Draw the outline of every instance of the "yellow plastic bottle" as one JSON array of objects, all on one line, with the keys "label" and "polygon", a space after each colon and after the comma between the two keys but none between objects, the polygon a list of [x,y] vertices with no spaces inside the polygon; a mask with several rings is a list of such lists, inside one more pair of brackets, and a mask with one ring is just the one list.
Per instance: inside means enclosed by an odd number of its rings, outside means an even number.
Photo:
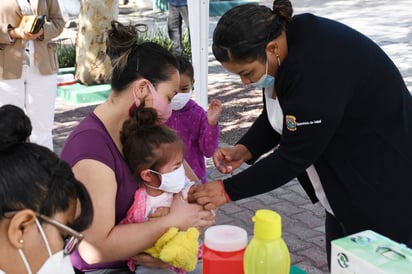
[{"label": "yellow plastic bottle", "polygon": [[256,211],[255,215],[252,219],[254,223],[254,235],[246,249],[244,257],[244,274],[290,274],[290,256],[289,251],[282,237],[281,226],[281,216],[273,210],[261,209]]}]

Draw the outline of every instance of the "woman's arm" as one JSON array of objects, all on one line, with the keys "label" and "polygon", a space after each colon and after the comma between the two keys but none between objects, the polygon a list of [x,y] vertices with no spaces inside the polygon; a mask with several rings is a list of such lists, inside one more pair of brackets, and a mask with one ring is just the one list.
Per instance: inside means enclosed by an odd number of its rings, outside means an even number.
[{"label": "woman's arm", "polygon": [[79,247],[79,251],[83,259],[90,264],[102,262],[121,260],[125,260],[137,254],[142,252],[147,248],[153,245],[156,240],[171,226],[175,226],[181,229],[186,229],[191,226],[205,226],[212,225],[214,221],[202,220],[212,214],[209,211],[203,210],[201,206],[194,204],[188,204],[178,197],[174,201],[168,215],[146,223],[121,225],[115,225],[115,203],[117,187],[115,175],[112,169],[100,162],[93,160],[81,160],[72,168],[77,178],[84,183],[90,194],[93,202],[94,210],[94,218],[91,227],[84,232],[85,240]]}]

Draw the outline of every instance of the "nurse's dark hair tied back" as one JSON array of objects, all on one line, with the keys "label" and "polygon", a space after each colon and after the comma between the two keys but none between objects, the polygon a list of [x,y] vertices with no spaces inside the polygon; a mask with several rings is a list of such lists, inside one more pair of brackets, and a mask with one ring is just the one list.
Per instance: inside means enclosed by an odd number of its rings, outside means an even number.
[{"label": "nurse's dark hair tied back", "polygon": [[293,10],[292,4],[291,1],[287,0],[275,0],[273,3],[273,11],[283,26],[290,22],[292,20]]},{"label": "nurse's dark hair tied back", "polygon": [[239,62],[258,60],[265,60],[265,47],[267,43],[280,36],[285,29],[287,24],[292,20],[293,9],[290,0],[275,0],[273,3],[273,9],[263,5],[250,4],[240,5],[233,8],[224,14],[220,19],[214,31],[212,50],[216,58],[220,62],[237,61]]}]

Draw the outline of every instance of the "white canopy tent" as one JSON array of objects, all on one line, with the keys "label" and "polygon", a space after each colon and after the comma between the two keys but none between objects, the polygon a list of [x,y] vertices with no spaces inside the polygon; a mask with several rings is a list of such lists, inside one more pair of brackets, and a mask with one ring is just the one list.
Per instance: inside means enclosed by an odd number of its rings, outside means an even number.
[{"label": "white canopy tent", "polygon": [[207,109],[208,103],[208,62],[209,30],[209,0],[188,0],[188,6],[189,20],[191,44],[192,60],[195,78],[195,101],[205,109]]}]

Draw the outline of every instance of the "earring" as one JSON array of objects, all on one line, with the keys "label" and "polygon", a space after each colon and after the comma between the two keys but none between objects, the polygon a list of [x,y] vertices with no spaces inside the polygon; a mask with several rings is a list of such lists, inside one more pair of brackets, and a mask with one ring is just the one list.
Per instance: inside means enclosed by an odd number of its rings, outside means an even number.
[{"label": "earring", "polygon": [[277,57],[277,61],[279,67],[280,65],[280,56],[279,55],[275,56]]},{"label": "earring", "polygon": [[19,244],[23,244],[24,242],[23,238],[22,240],[21,238],[19,241]]}]

